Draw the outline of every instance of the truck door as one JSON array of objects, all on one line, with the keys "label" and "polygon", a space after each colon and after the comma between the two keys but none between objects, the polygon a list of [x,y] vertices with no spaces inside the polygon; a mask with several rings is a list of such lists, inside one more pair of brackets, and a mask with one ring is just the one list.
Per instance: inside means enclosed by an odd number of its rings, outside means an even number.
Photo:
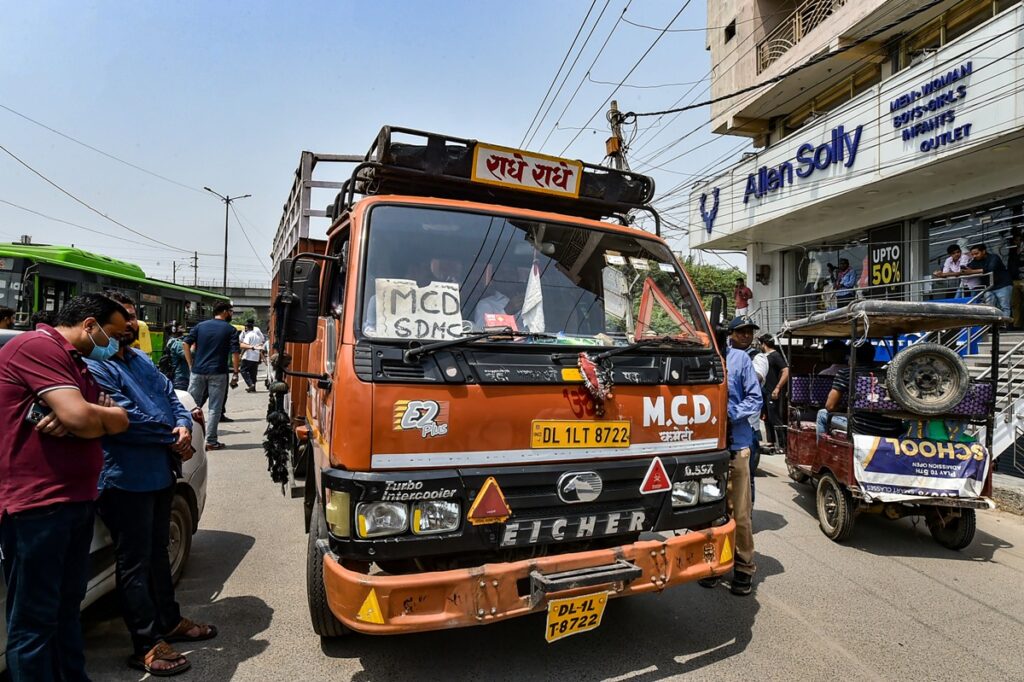
[{"label": "truck door", "polygon": [[340,337],[345,318],[345,302],[349,232],[347,227],[335,234],[328,247],[328,254],[340,257],[340,264],[329,266],[324,276],[324,293],[321,298],[320,325],[321,335],[320,353],[321,371],[331,377],[327,382],[313,382],[311,408],[324,441],[330,442],[333,411],[332,395],[343,388],[337,384],[335,373],[340,342]]}]

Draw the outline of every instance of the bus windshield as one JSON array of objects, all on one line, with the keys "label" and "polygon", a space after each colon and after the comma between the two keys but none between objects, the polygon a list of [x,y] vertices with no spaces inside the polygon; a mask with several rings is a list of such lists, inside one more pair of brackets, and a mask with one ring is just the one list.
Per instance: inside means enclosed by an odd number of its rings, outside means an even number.
[{"label": "bus windshield", "polygon": [[648,337],[669,336],[710,345],[707,323],[669,248],[653,239],[572,225],[442,209],[381,205],[370,211],[360,330],[369,338],[427,341],[449,340],[490,329],[506,328],[539,336],[517,335],[517,342],[609,346],[622,346]]}]

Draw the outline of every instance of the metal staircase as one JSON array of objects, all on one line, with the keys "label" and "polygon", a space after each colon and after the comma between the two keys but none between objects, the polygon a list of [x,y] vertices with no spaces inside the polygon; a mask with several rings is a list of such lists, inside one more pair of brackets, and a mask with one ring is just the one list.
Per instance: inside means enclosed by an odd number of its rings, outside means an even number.
[{"label": "metal staircase", "polygon": [[[1024,477],[1024,332],[1003,332],[1000,336],[999,378],[995,406],[995,431],[993,435],[993,454],[998,456],[996,470],[1003,473]],[[986,339],[979,344],[978,353],[966,356],[965,360],[973,379],[984,379],[990,375],[991,341]]]}]

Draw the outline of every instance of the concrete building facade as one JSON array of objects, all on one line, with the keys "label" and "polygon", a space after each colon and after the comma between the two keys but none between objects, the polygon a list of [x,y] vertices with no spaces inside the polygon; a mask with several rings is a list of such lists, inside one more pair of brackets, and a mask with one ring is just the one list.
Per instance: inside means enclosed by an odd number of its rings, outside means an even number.
[{"label": "concrete building facade", "polygon": [[[761,149],[718,174],[696,183],[689,197],[690,248],[745,251],[755,308],[770,329],[784,318],[826,307],[829,269],[844,257],[857,271],[858,287],[894,286],[927,279],[945,258],[947,245],[986,242],[997,253],[1004,249],[1012,230],[1024,227],[1024,6],[1019,1],[837,0],[708,0],[708,45],[716,75],[712,95],[717,97],[760,84],[765,86],[718,103],[711,112],[715,132],[751,137]],[[949,280],[904,286],[901,295],[932,298],[953,297],[956,287]],[[793,68],[810,64],[798,72],[773,81]]]}]

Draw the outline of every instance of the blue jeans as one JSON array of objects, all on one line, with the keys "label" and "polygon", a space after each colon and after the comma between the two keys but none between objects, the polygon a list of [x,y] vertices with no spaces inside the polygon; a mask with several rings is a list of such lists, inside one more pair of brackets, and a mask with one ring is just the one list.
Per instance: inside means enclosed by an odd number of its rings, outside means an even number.
[{"label": "blue jeans", "polygon": [[207,444],[218,443],[218,429],[227,395],[228,387],[228,374],[203,375],[192,373],[188,391],[200,409],[209,398],[206,438]]},{"label": "blue jeans", "polygon": [[987,304],[998,307],[1002,312],[1005,317],[1012,317],[1011,306],[1012,290],[1013,286],[1007,286],[985,292],[985,300]]},{"label": "blue jeans", "polygon": [[[820,409],[817,414],[816,423],[816,433],[819,438],[825,431],[828,423],[829,411],[825,409]],[[848,426],[848,421],[846,415],[832,413],[831,425],[841,430],[846,430]]]},{"label": "blue jeans", "polygon": [[7,664],[13,681],[48,682],[52,680],[77,681],[86,680],[84,648],[79,617],[81,604],[86,594],[90,570],[89,551],[93,535],[94,507],[92,502],[54,504],[4,517],[0,525],[0,545],[3,557],[3,569],[7,590],[6,616],[8,625]]}]

